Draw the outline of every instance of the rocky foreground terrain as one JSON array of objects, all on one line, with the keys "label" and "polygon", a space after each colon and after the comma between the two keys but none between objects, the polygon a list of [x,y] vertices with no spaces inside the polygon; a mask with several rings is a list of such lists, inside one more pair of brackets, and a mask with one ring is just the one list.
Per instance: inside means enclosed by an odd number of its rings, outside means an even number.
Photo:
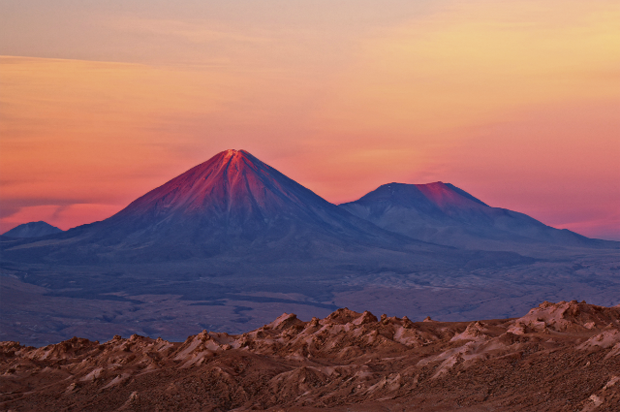
[{"label": "rocky foreground terrain", "polygon": [[382,317],[340,309],[325,318],[303,322],[292,314],[284,314],[271,323],[248,333],[237,335],[204,331],[178,343],[134,335],[127,339],[117,336],[105,344],[77,338],[39,348],[21,346],[17,341],[0,343],[0,411],[226,411],[233,410],[312,411],[620,411],[620,307],[602,307],[574,301],[542,304],[521,318],[450,323],[427,320],[415,324],[406,318]]}]

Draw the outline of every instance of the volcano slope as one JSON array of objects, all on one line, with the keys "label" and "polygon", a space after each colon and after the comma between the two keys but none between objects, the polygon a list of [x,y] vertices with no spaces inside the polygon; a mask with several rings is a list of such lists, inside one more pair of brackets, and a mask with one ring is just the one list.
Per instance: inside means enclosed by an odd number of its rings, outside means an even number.
[{"label": "volcano slope", "polygon": [[383,185],[356,201],[339,205],[340,207],[387,230],[405,235],[423,241],[469,249],[500,250],[516,251],[529,256],[544,257],[555,250],[570,247],[603,248],[618,249],[618,242],[613,242],[588,238],[567,230],[558,230],[522,213],[502,208],[492,207],[450,183],[436,182],[427,184],[414,184],[392,183]]},{"label": "volcano slope", "polygon": [[179,343],[133,335],[127,339],[117,336],[102,344],[78,338],[40,348],[24,347],[15,342],[0,343],[0,409],[26,411],[54,410],[123,411],[214,411],[243,410],[401,411],[615,411],[620,410],[620,307],[602,307],[573,301],[541,304],[521,318],[454,323],[427,321],[415,323],[408,319],[382,316],[379,320],[369,312],[360,313],[341,308],[324,318],[303,322],[294,315],[285,313],[270,324],[239,336],[204,331]]}]

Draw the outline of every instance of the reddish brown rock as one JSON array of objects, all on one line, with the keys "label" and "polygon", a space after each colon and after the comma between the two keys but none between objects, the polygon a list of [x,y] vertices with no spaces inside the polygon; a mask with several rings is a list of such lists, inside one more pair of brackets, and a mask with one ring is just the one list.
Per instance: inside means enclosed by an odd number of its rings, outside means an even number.
[{"label": "reddish brown rock", "polygon": [[414,411],[615,411],[620,410],[620,307],[603,307],[574,302],[542,303],[521,318],[452,323],[435,321],[413,323],[409,319],[383,316],[379,320],[369,312],[359,313],[342,308],[323,319],[304,322],[292,314],[284,314],[268,325],[239,336],[204,331],[180,343],[133,335],[127,339],[117,337],[102,344],[78,338],[39,348],[21,346],[15,342],[0,342],[0,410],[27,411],[56,410],[81,411],[226,411],[230,410]]}]

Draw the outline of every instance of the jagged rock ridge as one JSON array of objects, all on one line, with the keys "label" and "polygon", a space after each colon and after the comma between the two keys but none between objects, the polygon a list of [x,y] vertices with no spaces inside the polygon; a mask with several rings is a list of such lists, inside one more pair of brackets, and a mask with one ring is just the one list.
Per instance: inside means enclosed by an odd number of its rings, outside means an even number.
[{"label": "jagged rock ridge", "polygon": [[345,411],[351,409],[369,411],[411,409],[418,411],[487,410],[518,411],[598,411],[619,410],[620,399],[620,307],[602,307],[574,301],[554,304],[545,302],[521,318],[454,323],[428,321],[413,323],[409,319],[383,316],[379,320],[369,312],[358,313],[342,308],[325,318],[303,322],[292,314],[284,314],[273,322],[249,333],[234,335],[204,331],[179,343],[133,335],[126,340],[118,336],[102,344],[78,338],[40,348],[24,347],[12,341],[0,344],[0,381],[3,388],[0,405],[5,410],[78,409],[95,411],[132,410],[304,410]]}]

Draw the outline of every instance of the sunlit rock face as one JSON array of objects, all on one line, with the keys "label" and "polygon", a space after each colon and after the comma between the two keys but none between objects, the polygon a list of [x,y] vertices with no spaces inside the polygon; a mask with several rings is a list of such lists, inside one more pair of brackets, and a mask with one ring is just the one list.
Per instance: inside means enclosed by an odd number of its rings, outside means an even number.
[{"label": "sunlit rock face", "polygon": [[0,342],[0,405],[3,409],[24,411],[73,409],[94,411],[157,410],[213,411],[220,410],[270,410],[375,411],[412,409],[418,411],[488,410],[517,411],[549,410],[560,411],[596,411],[619,410],[620,399],[620,307],[603,307],[574,301],[554,303],[545,302],[521,318],[458,322],[412,322],[406,317],[375,316],[371,313],[339,309],[323,319],[302,320],[286,312],[272,322],[252,331],[236,335],[205,331],[189,337],[182,343],[133,335],[127,339],[117,336],[103,343],[77,338],[39,348],[21,346],[15,342]]}]

